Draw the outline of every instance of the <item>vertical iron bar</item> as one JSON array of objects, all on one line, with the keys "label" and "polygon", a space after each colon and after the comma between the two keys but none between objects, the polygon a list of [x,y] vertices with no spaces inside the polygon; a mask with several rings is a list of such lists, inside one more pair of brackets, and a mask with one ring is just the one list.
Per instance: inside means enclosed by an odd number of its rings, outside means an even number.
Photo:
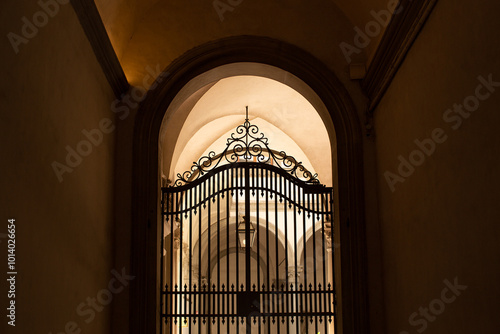
[{"label": "vertical iron bar", "polygon": [[[193,298],[193,310],[194,308],[193,314],[198,313],[197,310],[198,309],[197,305],[197,301],[199,293],[200,290],[199,289],[197,294],[196,287],[196,282],[193,286],[193,293],[194,291]],[[193,324],[195,324],[196,320],[197,320],[195,316],[193,319]],[[199,325],[199,318],[198,320],[198,327]]]},{"label": "vertical iron bar", "polygon": [[[207,309],[207,301],[208,297],[207,290],[207,276],[203,276],[205,277],[205,282],[203,285],[203,324],[206,325],[206,315],[208,314]],[[203,208],[204,209],[206,209],[206,204],[205,202],[207,198],[206,195],[206,185],[207,185],[206,181],[201,184],[202,188],[199,190],[203,192],[199,194],[202,196],[201,200],[202,206],[200,206],[200,217],[202,217]],[[207,236],[207,242],[209,242],[210,236]],[[202,227],[203,229],[203,224]]]},{"label": "vertical iron bar", "polygon": [[[230,233],[229,229],[230,213],[230,186],[229,169],[226,169],[225,172],[227,184],[226,187],[227,191],[226,192],[226,275],[227,291],[230,292],[230,258],[229,260],[230,254]],[[229,314],[230,297],[229,292],[227,295],[227,308]],[[229,332],[229,318],[226,318],[227,322],[228,330]]]},{"label": "vertical iron bar", "polygon": [[[189,286],[188,291],[191,292],[192,290],[192,270],[193,266],[192,261],[192,255],[193,257],[192,250],[193,246],[192,233],[193,218],[192,216],[193,204],[192,193],[193,193],[192,189],[189,189],[187,193],[189,194]],[[194,312],[192,302],[192,295],[189,295],[189,301],[190,301],[188,314],[193,314]],[[188,323],[189,333],[191,333],[191,326],[190,319],[188,319]]]},{"label": "vertical iron bar", "polygon": [[[182,313],[182,301],[183,297],[182,292],[182,275],[183,267],[182,269],[183,263],[183,217],[181,212],[179,220],[179,261],[179,305],[178,303],[179,309],[179,315],[183,314]],[[182,198],[180,193],[178,193],[180,198],[181,199],[178,198],[179,202],[178,204],[177,211],[181,211]],[[179,320],[179,334],[182,334],[182,317],[180,317]]]},{"label": "vertical iron bar", "polygon": [[[177,292],[178,290],[178,286],[179,285],[175,284],[174,291],[175,292],[174,297],[174,310],[173,314],[175,318],[174,322],[177,326],[178,318],[177,306],[178,302],[178,296]],[[172,328],[172,333],[174,332]]]},{"label": "vertical iron bar", "polygon": [[[269,192],[270,188],[269,179],[269,172],[266,168],[265,175],[265,180],[266,188],[265,186],[266,191],[264,193],[266,201],[266,208],[265,212],[266,220],[266,259],[267,270],[266,268],[267,276],[267,291],[265,305],[265,312],[271,313],[270,305],[271,301],[270,294],[269,295],[270,289],[270,255],[269,228]],[[270,333],[271,328],[271,324],[270,317],[267,317],[267,321],[268,333]]]},{"label": "vertical iron bar", "polygon": [[[221,312],[220,307],[221,300],[221,296],[218,292],[221,292],[220,285],[220,280],[221,282],[220,273],[221,258],[220,255],[220,191],[221,193],[220,172],[217,175],[217,195],[216,199],[217,203],[217,261],[217,295],[216,293],[217,299],[217,312],[220,316]],[[221,331],[220,324],[220,317],[217,318],[217,325],[218,333],[222,332]]]},{"label": "vertical iron bar", "polygon": [[239,242],[238,235],[238,228],[239,220],[238,222],[239,210],[239,192],[238,173],[239,169],[235,169],[235,178],[234,180],[236,184],[235,191],[235,222],[236,250],[236,282],[236,291],[240,290],[239,289],[239,249],[238,240]]},{"label": "vertical iron bar", "polygon": [[160,325],[160,334],[163,334],[163,323],[164,321],[163,316],[166,312],[164,311],[166,299],[167,293],[165,284],[163,276],[164,276],[164,270],[166,266],[164,263],[165,262],[164,247],[164,227],[166,218],[165,215],[165,200],[166,194],[163,188],[162,190],[161,205],[161,236],[160,255],[161,259],[160,272],[160,290],[161,292],[165,291],[165,294],[160,294],[160,318],[161,316]]},{"label": "vertical iron bar", "polygon": [[[222,301],[222,315],[221,313],[219,319],[222,321],[223,325],[225,324],[225,318],[226,316],[228,312],[229,314],[229,307],[227,312],[226,314],[225,303],[225,299],[226,301],[225,294],[224,296],[225,290],[224,283],[222,283],[221,293],[222,293],[221,299]],[[220,328],[219,326],[219,333],[221,333]],[[222,319],[220,319],[220,318],[225,317]]]},{"label": "vertical iron bar", "polygon": [[236,315],[236,322],[237,332],[239,332],[238,328],[239,328],[238,324],[238,320],[236,306],[235,307],[236,303],[235,300],[236,294],[234,286],[234,284],[232,284],[231,288],[232,294],[231,292],[232,310],[232,316],[233,314],[232,321],[234,325],[234,318]]},{"label": "vertical iron bar", "polygon": [[[316,193],[312,193],[312,207],[313,213],[312,211],[313,237],[313,243],[314,265],[314,290],[317,290],[317,260],[316,262],[317,257],[316,242],[316,231],[315,227],[316,223],[316,216],[314,211],[315,209],[316,198]],[[318,307],[318,298],[317,293],[314,293],[314,312],[317,313]],[[318,331],[318,317],[316,316],[314,317],[315,325],[315,333],[319,332]]]},{"label": "vertical iron bar", "polygon": [[244,197],[245,205],[245,272],[246,278],[245,282],[246,286],[246,291],[251,291],[251,269],[250,264],[251,266],[250,259],[250,170],[249,166],[245,163],[244,173],[245,183],[244,187],[245,191],[245,199]]},{"label": "vertical iron bar", "polygon": [[[322,290],[323,298],[323,306],[322,308],[326,314],[327,308],[326,292],[327,288],[326,271],[326,256],[325,229],[325,215],[328,209],[328,205],[325,201],[325,197],[327,194],[321,196],[321,201],[322,199],[321,206],[322,212],[321,216],[322,232],[322,256],[323,260],[322,263],[323,269],[322,267],[323,273],[323,286]],[[327,318],[325,315],[324,319],[324,323],[325,333],[327,332]]]},{"label": "vertical iron bar", "polygon": [[298,262],[298,242],[297,238],[298,230],[297,225],[298,227],[297,220],[297,205],[298,201],[297,196],[297,186],[293,184],[293,206],[294,228],[294,256],[295,278],[295,308],[294,310],[296,322],[296,333],[299,333],[300,328],[299,324],[298,313],[299,302],[298,291],[298,286],[299,282],[298,277],[298,269],[299,271]]},{"label": "vertical iron bar", "polygon": [[[235,201],[235,229],[236,251],[236,292],[240,291],[239,290],[239,273],[240,269],[239,264],[239,257],[238,234],[238,228],[239,220],[238,222],[239,212],[239,179],[241,182],[241,177],[238,177],[239,168],[237,169],[232,169],[235,170],[236,175],[234,180],[236,184],[235,191],[235,196],[236,194]],[[239,333],[239,318],[237,315],[236,320],[236,332]],[[236,310],[237,314],[240,311]],[[234,299],[233,302],[234,304]]]},{"label": "vertical iron bar", "polygon": [[[279,313],[280,309],[279,300],[279,252],[278,244],[279,246],[279,241],[278,234],[279,236],[278,221],[279,218],[278,213],[278,186],[277,173],[273,171],[274,177],[274,186],[276,191],[275,196],[275,241],[276,255],[275,253],[276,261],[276,299],[275,297],[276,303],[276,313],[280,314]],[[278,334],[280,333],[280,318],[278,314],[277,319],[277,330]]]},{"label": "vertical iron bar", "polygon": [[[216,307],[216,300],[215,296],[219,296],[218,295],[216,291],[216,285],[214,284],[211,285],[212,289],[212,310],[215,311]],[[211,331],[212,329],[212,324],[215,328],[215,319],[211,319],[213,320],[208,322],[210,330]],[[216,315],[220,315],[219,311]],[[219,331],[216,333],[220,333]],[[219,317],[216,318],[219,319]]]},{"label": "vertical iron bar", "polygon": [[[306,224],[308,212],[308,206],[307,208],[305,189],[301,187],[301,195],[303,211],[303,271],[304,275],[303,284],[303,289],[307,290],[307,234],[307,226]],[[305,293],[301,295],[301,307],[304,312],[307,312],[308,309],[307,296]],[[306,329],[306,333],[308,333],[308,320],[306,316],[305,321]]]},{"label": "vertical iron bar", "polygon": [[[207,302],[207,311],[210,316],[212,312],[211,307],[211,302],[213,297],[212,293],[211,272],[211,209],[212,205],[210,198],[211,194],[210,192],[211,188],[211,184],[213,181],[213,176],[208,178],[205,182],[206,188],[206,194],[205,201],[206,199],[208,209],[207,214],[207,228],[208,232],[207,237],[208,246],[207,280],[207,288],[208,292],[207,297],[208,301]],[[209,315],[208,319],[208,331],[210,334],[212,327],[211,318]]]},{"label": "vertical iron bar", "polygon": [[[198,307],[200,311],[199,313],[202,313],[204,302],[202,291],[202,270],[201,266],[202,260],[201,261],[202,247],[202,214],[201,185],[195,187],[195,196],[198,195],[197,200],[197,206],[199,206],[198,211],[198,229],[199,227],[198,236],[198,288],[199,294]],[[201,327],[201,317],[198,320],[198,326]]]},{"label": "vertical iron bar", "polygon": [[[285,294],[286,302],[285,300],[286,309],[286,313],[290,313],[289,294],[289,289],[290,288],[289,281],[289,276],[288,269],[289,271],[288,248],[288,224],[287,201],[289,206],[289,200],[286,198],[289,198],[289,186],[290,182],[289,182],[281,175],[280,180],[283,198],[283,212],[284,220],[285,242],[284,240],[285,246]],[[290,327],[289,329],[290,320],[285,317],[286,323],[287,333],[290,333]]]},{"label": "vertical iron bar", "polygon": [[178,286],[177,309],[176,311],[178,315],[179,325],[179,329],[181,329],[182,315],[182,264],[182,259],[183,261],[182,254],[182,230],[183,226],[182,219],[183,219],[181,211],[182,209],[182,203],[183,199],[182,196],[182,192],[176,192],[176,219],[179,225],[178,246],[179,247],[177,252],[178,256],[176,257],[178,266],[177,267],[179,271],[178,276],[179,280],[177,284]]},{"label": "vertical iron bar", "polygon": [[[193,240],[193,215],[196,211],[196,206],[198,202],[196,198],[196,194],[195,189],[197,188],[191,188],[189,196],[191,202],[191,206],[189,211],[190,229],[190,235],[189,237],[191,245],[189,251],[191,255],[191,263],[193,262],[193,258],[196,254],[193,254],[194,249]],[[193,292],[193,296],[192,309],[191,314],[196,314],[198,309],[196,306],[197,293],[196,292],[196,282],[194,282],[193,277],[194,266],[192,264],[189,268],[189,274],[190,276],[189,285]],[[191,325],[195,326],[196,322],[196,317],[193,317],[193,323],[189,322],[189,332],[191,332]]]},{"label": "vertical iron bar", "polygon": [[[245,199],[244,197],[245,205],[245,274],[246,278],[245,283],[247,292],[251,291],[251,275],[250,238],[250,168],[248,164],[245,164],[244,172],[245,174],[245,183],[244,187],[245,191]],[[250,316],[248,316],[246,323],[246,333],[249,334],[251,333],[251,325]]]},{"label": "vertical iron bar", "polygon": [[[260,230],[260,222],[259,203],[260,199],[259,186],[259,169],[254,167],[252,170],[252,181],[254,196],[256,200],[256,227],[257,249],[257,290],[259,293],[262,289],[260,284],[261,282],[260,271]],[[260,316],[258,319],[259,322],[258,331],[259,334],[261,333],[260,322]],[[260,298],[261,294],[259,294],[259,306],[260,304]]]},{"label": "vertical iron bar", "polygon": [[[335,242],[334,231],[334,207],[333,190],[329,193],[330,199],[330,219],[331,225],[330,223],[332,249],[331,251],[332,261],[330,262],[332,267],[332,280],[331,284],[332,284],[333,298],[333,304],[334,320],[333,318],[334,326],[334,332],[337,333],[337,320],[336,322],[337,314],[337,301],[336,296],[335,263],[335,245],[334,240]],[[329,302],[330,307],[332,307],[332,303]]]},{"label": "vertical iron bar", "polygon": [[[312,204],[312,199],[311,194],[307,194],[307,203],[309,211],[309,215],[311,222],[311,232],[313,236],[314,234],[314,214]],[[313,299],[312,287],[312,283],[310,281],[308,285],[306,288],[309,287],[309,301],[308,310],[310,313],[314,312]],[[313,262],[315,263],[314,259],[315,255],[313,249],[312,251],[311,249]],[[312,323],[312,315],[310,320],[310,323]],[[309,331],[309,321],[307,327]],[[315,274],[313,271],[313,276],[314,278]]]},{"label": "vertical iron bar", "polygon": [[[175,220],[173,212],[174,210],[174,194],[171,194],[171,196],[169,205],[171,208],[170,231],[170,261],[169,265],[170,275],[170,281],[169,283],[170,287],[170,291],[173,292],[174,290],[173,273],[174,269],[173,260],[173,254],[174,234]],[[173,315],[174,314],[173,303],[174,299],[176,298],[174,294],[171,294],[170,303],[170,311]],[[174,331],[173,330],[173,318],[170,318],[170,332]]]},{"label": "vertical iron bar", "polygon": [[[187,209],[188,201],[187,196],[188,190],[184,190],[182,194],[181,199],[184,203],[181,207],[181,211],[186,211],[183,213],[181,212],[180,214],[182,222],[182,228],[183,228],[180,241],[181,247],[181,256],[185,255],[183,252],[185,243],[184,240],[184,233],[188,234],[184,228],[187,218]],[[187,286],[183,281],[187,279],[184,277],[184,273],[182,273],[181,290],[184,289],[184,294],[181,294],[182,306],[183,306],[181,310],[182,315],[184,315],[184,319],[181,318],[181,329],[183,323],[186,319],[185,317],[187,313],[187,305],[188,301]],[[181,265],[181,267],[181,273],[183,270]],[[188,259],[185,260],[188,261]]]}]

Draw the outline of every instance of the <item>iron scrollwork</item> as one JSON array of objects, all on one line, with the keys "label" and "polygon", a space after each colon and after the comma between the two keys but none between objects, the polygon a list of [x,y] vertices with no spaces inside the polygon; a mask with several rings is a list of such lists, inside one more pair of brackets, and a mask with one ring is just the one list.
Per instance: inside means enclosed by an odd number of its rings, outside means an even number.
[{"label": "iron scrollwork", "polygon": [[217,154],[213,151],[202,157],[191,166],[190,170],[177,174],[177,179],[172,186],[181,186],[197,180],[202,176],[221,165],[228,163],[233,164],[241,160],[253,160],[259,163],[273,164],[295,177],[309,184],[320,184],[317,173],[313,174],[300,162],[299,162],[292,156],[288,155],[283,151],[278,151],[272,150],[269,146],[269,141],[259,129],[256,125],[251,124],[247,115],[245,122],[237,127],[227,140],[226,147],[222,153]]}]

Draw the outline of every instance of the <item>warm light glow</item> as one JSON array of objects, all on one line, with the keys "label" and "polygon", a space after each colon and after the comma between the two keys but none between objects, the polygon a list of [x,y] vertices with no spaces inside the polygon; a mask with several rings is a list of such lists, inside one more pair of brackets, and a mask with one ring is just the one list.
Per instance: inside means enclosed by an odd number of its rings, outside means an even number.
[{"label": "warm light glow", "polygon": [[[246,235],[245,220],[245,216],[244,216],[238,226],[238,239],[241,249],[245,249],[247,245],[246,242]],[[252,248],[254,242],[255,236],[255,228],[252,223],[251,221],[250,224],[249,228],[250,234],[250,243],[249,247]]]}]

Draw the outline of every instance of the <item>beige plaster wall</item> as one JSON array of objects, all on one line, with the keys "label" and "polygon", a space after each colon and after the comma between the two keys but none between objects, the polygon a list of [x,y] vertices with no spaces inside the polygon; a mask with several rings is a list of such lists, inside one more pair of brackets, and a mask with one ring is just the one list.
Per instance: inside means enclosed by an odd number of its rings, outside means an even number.
[{"label": "beige plaster wall", "polygon": [[[385,96],[375,112],[375,122],[383,263],[384,291],[386,306],[387,333],[497,333],[500,290],[498,283],[500,279],[500,227],[498,223],[498,200],[500,196],[499,158],[500,144],[497,127],[500,121],[500,84],[491,92],[483,87],[478,90],[484,100],[477,107],[473,105],[476,89],[481,83],[477,76],[487,78],[491,73],[493,81],[500,82],[499,36],[500,24],[498,17],[500,3],[492,1],[440,0],[411,50]],[[393,193],[384,175],[388,171],[396,174],[400,164],[399,157],[418,159],[416,140],[431,138],[434,130],[439,142],[433,152],[400,182],[395,183]],[[463,104],[464,100],[477,109],[464,118],[448,110],[456,104]],[[455,281],[460,286],[454,294],[444,281],[454,285]]]},{"label": "beige plaster wall", "polygon": [[0,333],[80,333],[110,333],[110,306],[98,307],[93,320],[88,306],[76,311],[80,304],[85,303],[88,297],[95,298],[102,289],[106,289],[112,277],[113,243],[112,234],[114,133],[104,134],[101,144],[93,146],[92,151],[72,172],[63,174],[60,183],[51,165],[55,161],[65,164],[67,144],[74,149],[86,138],[81,131],[97,128],[101,119],[114,117],[109,107],[114,97],[70,4],[61,4],[55,13],[26,44],[20,44],[17,55],[6,36],[9,31],[22,36],[23,16],[32,22],[33,16],[42,10],[36,1],[1,1],[0,28],[2,38],[0,44],[1,63],[0,68],[0,135],[1,141],[0,178],[0,233],[6,233],[7,218],[15,218],[17,223],[16,236],[17,279],[16,284],[16,328],[7,325],[6,310],[7,304],[5,278],[7,251],[5,238],[0,239],[2,278],[0,286],[1,323]]}]

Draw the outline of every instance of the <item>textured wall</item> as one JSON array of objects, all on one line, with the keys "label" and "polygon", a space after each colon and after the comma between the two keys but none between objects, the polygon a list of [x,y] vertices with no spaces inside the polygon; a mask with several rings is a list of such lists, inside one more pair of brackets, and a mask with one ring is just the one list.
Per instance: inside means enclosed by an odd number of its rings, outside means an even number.
[{"label": "textured wall", "polygon": [[[500,120],[498,109],[500,101],[500,66],[498,37],[500,26],[497,16],[500,9],[498,2],[483,0],[474,2],[442,0],[438,4],[375,113],[376,139],[382,234],[387,333],[497,333],[500,290],[499,248],[498,201],[500,197],[500,178],[498,174],[500,141],[496,127]],[[485,84],[490,74],[496,85]]]},{"label": "textured wall", "polygon": [[[16,286],[16,328],[8,326],[5,315],[7,304],[5,282],[2,278],[0,303],[2,311],[0,329],[1,333],[79,333],[110,333],[110,306],[102,307],[98,299],[94,319],[92,310],[86,303],[88,297],[106,299],[108,293],[99,291],[107,288],[112,276],[112,226],[114,133],[102,133],[102,139],[94,130],[93,143],[89,147],[84,141],[88,141],[82,131],[96,129],[104,118],[114,119],[109,105],[114,97],[70,4],[60,1],[60,5],[54,1],[44,14],[36,1],[2,1],[0,28],[1,33],[0,98],[1,102],[0,123],[1,153],[0,168],[2,175],[0,183],[0,233],[6,233],[7,218],[15,218],[17,223],[16,234],[17,275]],[[89,155],[70,160],[72,172],[63,173],[61,183],[52,167],[54,160],[68,167],[66,146]],[[6,274],[6,239],[0,239],[2,277]],[[19,36],[10,35],[14,43],[6,36],[10,31]],[[107,121],[103,121],[104,130],[109,132]],[[119,284],[114,281],[114,290],[118,292]],[[31,26],[34,16],[38,26]],[[17,45],[17,55],[12,44]]]}]

